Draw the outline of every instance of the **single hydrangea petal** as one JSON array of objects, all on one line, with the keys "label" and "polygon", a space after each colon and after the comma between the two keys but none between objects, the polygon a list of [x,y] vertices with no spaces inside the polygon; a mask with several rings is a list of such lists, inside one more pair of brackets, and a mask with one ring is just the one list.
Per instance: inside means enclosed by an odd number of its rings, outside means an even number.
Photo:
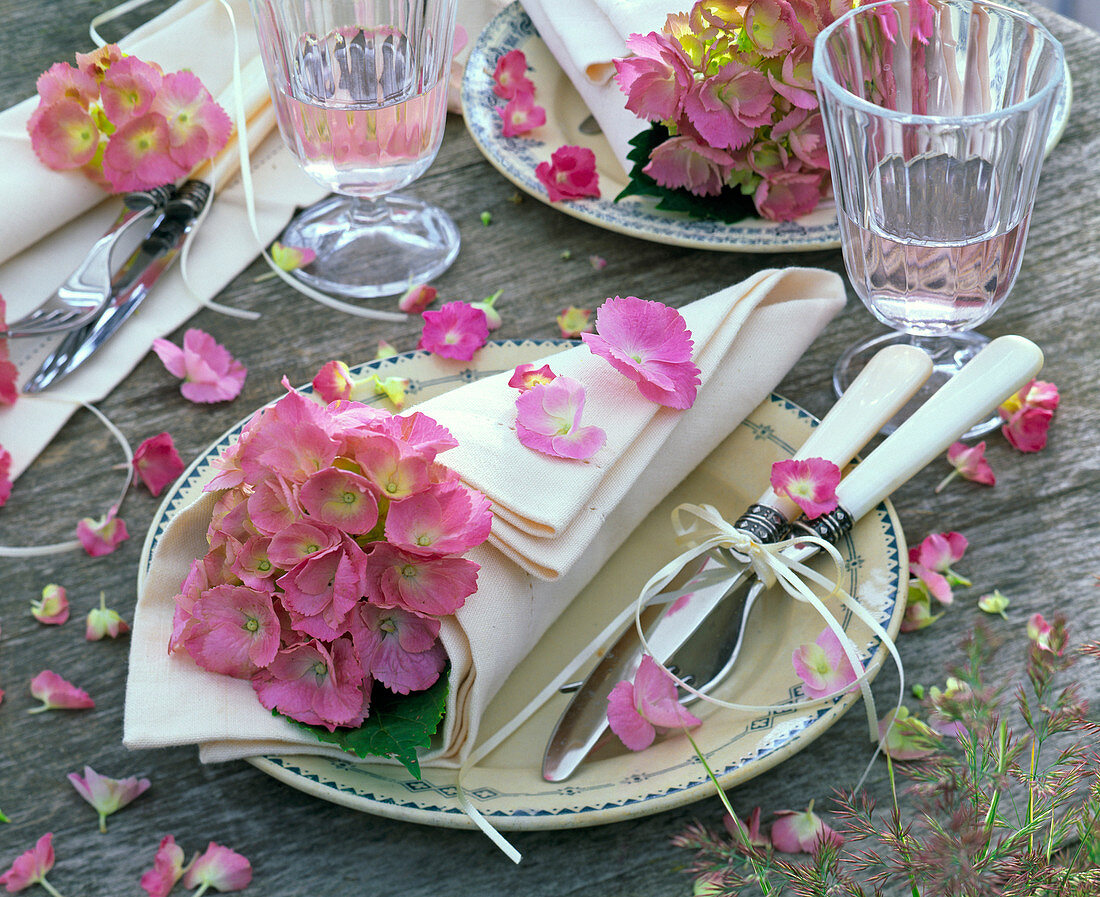
[{"label": "single hydrangea petal", "polygon": [[150,780],[146,778],[129,777],[124,779],[117,779],[101,775],[89,766],[84,766],[84,776],[70,772],[67,777],[77,791],[99,814],[99,828],[101,832],[107,832],[106,817],[126,806],[143,793],[150,787]]},{"label": "single hydrangea petal", "polygon": [[91,610],[88,614],[86,620],[85,639],[89,641],[97,641],[106,637],[115,638],[128,632],[130,628],[117,612],[105,606],[105,594],[101,591],[99,607]]},{"label": "single hydrangea petal", "polygon": [[935,487],[935,492],[939,493],[958,475],[965,479],[987,485],[994,485],[996,481],[994,473],[985,457],[986,443],[983,441],[969,448],[965,443],[957,442],[948,447],[947,459],[954,469],[951,473]]},{"label": "single hydrangea petal", "polygon": [[801,460],[787,459],[774,463],[771,470],[770,483],[776,494],[789,498],[811,519],[833,511],[837,506],[836,489],[840,482],[841,472],[835,463],[821,458],[810,458]]},{"label": "single hydrangea petal", "polygon": [[488,340],[489,329],[485,312],[474,308],[467,302],[449,302],[437,310],[423,312],[423,328],[418,347],[445,358],[468,361]]},{"label": "single hydrangea petal", "polygon": [[52,842],[53,835],[50,831],[39,838],[34,847],[20,855],[0,877],[0,882],[9,893],[19,892],[35,884],[45,883],[47,873],[54,867],[55,857]]},{"label": "single hydrangea petal", "polygon": [[153,341],[153,349],[171,374],[184,380],[180,390],[186,399],[199,403],[209,403],[233,400],[240,393],[247,373],[246,368],[208,334],[192,327],[185,332],[182,350],[167,340],[159,338]]},{"label": "single hydrangea petal", "polygon": [[30,691],[35,698],[42,702],[40,707],[35,708],[28,712],[39,712],[55,709],[94,709],[95,703],[87,693],[51,670],[44,670],[31,680]]},{"label": "single hydrangea petal", "polygon": [[252,881],[252,870],[250,862],[242,855],[226,847],[210,842],[205,852],[192,861],[184,875],[184,888],[191,889],[201,886],[210,887],[220,892],[229,892],[243,890]]},{"label": "single hydrangea petal", "polygon": [[93,557],[102,556],[114,552],[121,543],[130,537],[124,519],[117,517],[117,505],[109,508],[106,514],[99,518],[84,518],[79,521],[76,528],[77,537],[87,554]]},{"label": "single hydrangea petal", "polygon": [[399,309],[409,314],[422,314],[426,308],[432,304],[438,295],[437,289],[427,284],[419,284],[409,288],[399,300],[398,305]]},{"label": "single hydrangea petal", "polygon": [[813,643],[800,645],[792,654],[792,662],[796,673],[803,682],[807,696],[814,699],[839,694],[853,689],[858,676],[836,633],[830,628],[826,628]]},{"label": "single hydrangea petal", "polygon": [[537,386],[549,384],[556,376],[547,363],[536,369],[532,363],[524,363],[516,367],[508,382],[508,386],[519,389],[522,393]]},{"label": "single hydrangea petal", "polygon": [[140,884],[149,897],[166,897],[184,874],[184,851],[176,844],[173,835],[167,835],[161,841],[155,856],[153,867],[142,874]]},{"label": "single hydrangea petal", "polygon": [[593,325],[591,321],[592,310],[569,306],[558,315],[556,321],[563,338],[574,339],[580,338],[581,334],[592,331]]},{"label": "single hydrangea petal", "polygon": [[153,495],[157,496],[163,488],[176,480],[183,471],[184,465],[175,447],[173,439],[169,433],[163,432],[143,441],[134,452],[132,463],[135,483],[140,479]]},{"label": "single hydrangea petal", "polygon": [[633,680],[616,683],[609,696],[607,716],[610,727],[630,750],[642,750],[653,742],[659,730],[701,725],[701,721],[679,703],[675,684],[667,671],[646,653],[642,658]]},{"label": "single hydrangea petal", "polygon": [[287,246],[276,240],[270,247],[270,252],[272,259],[279,268],[285,271],[292,271],[310,264],[316,259],[316,251],[310,248]]},{"label": "single hydrangea petal", "polygon": [[552,153],[550,162],[542,162],[537,165],[535,173],[537,178],[547,190],[549,199],[553,202],[600,196],[598,176],[594,151],[585,147],[567,145],[559,148]]},{"label": "single hydrangea petal", "polygon": [[493,92],[502,99],[511,100],[519,94],[528,93],[533,95],[535,89],[533,83],[526,76],[528,65],[525,55],[521,50],[515,49],[502,55],[498,61],[493,73]]},{"label": "single hydrangea petal", "polygon": [[771,830],[771,840],[775,849],[784,853],[813,853],[821,846],[826,843],[838,846],[843,843],[843,838],[837,833],[814,812],[812,800],[805,811],[776,811],[776,818]]}]

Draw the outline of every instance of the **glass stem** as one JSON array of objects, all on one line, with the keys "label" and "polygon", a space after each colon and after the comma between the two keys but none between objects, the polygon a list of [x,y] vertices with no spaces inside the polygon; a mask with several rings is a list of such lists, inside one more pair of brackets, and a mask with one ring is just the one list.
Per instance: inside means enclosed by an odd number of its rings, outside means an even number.
[{"label": "glass stem", "polygon": [[351,220],[356,226],[378,226],[390,218],[390,209],[384,197],[372,197],[354,196],[348,213]]}]

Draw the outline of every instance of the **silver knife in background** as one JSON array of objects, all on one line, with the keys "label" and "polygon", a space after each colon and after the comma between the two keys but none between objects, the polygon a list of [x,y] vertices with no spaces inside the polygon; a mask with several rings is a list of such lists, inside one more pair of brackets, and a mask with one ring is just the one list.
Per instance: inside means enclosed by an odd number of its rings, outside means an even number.
[{"label": "silver knife in background", "polygon": [[188,181],[180,187],[166,205],[161,221],[127,261],[113,281],[111,297],[93,320],[67,334],[57,348],[45,360],[23,388],[24,393],[37,393],[61,381],[87,360],[114,334],[139,306],[154,284],[176,259],[184,242],[210,199],[211,187],[203,181]]},{"label": "silver knife in background", "polygon": [[[877,353],[794,455],[795,459],[824,458],[843,468],[918,390],[932,372],[932,362],[928,354],[912,346],[892,346]],[[543,775],[550,782],[566,778],[598,741],[607,727],[606,700],[616,683],[634,676],[643,654],[633,621],[590,673],[561,716],[545,751]],[[751,568],[746,565],[735,575],[714,560],[707,559],[706,565],[694,570],[682,584],[675,579],[660,597],[640,612],[641,626],[655,659],[662,664],[693,634],[700,622],[740,580],[747,577]],[[769,488],[738,520],[736,525],[763,542],[780,541],[786,534],[789,523],[802,513],[796,504]],[[685,605],[668,614],[668,603],[684,592],[691,593]],[[719,581],[702,584],[715,570],[720,574]]]},{"label": "silver knife in background", "polygon": [[[1042,352],[1022,337],[1006,336],[992,342],[844,478],[837,491],[840,507],[831,514],[813,521],[812,531],[831,541],[947,449],[971,425],[1034,376],[1042,366]],[[661,619],[648,636],[651,652],[659,663],[675,662],[683,675],[695,674],[699,686],[711,685],[699,667],[722,670],[714,681],[724,677],[732,667],[730,642],[736,642],[731,653],[735,659],[739,640],[707,640],[719,657],[717,664],[712,657],[699,657],[692,642],[716,624],[714,614],[731,617],[721,605],[730,600],[748,605],[762,589],[747,569],[719,591],[697,596],[677,613]],[[615,655],[616,670],[604,673],[591,689],[588,683],[599,673],[602,661],[573,697],[554,730],[544,755],[543,774],[548,781],[562,781],[573,773],[606,730],[607,695],[618,680],[632,676],[643,651],[633,627],[609,653]],[[733,614],[736,626],[744,627],[744,615]],[[806,559],[815,552],[802,547],[799,559]],[[675,632],[665,621],[676,621]]]}]

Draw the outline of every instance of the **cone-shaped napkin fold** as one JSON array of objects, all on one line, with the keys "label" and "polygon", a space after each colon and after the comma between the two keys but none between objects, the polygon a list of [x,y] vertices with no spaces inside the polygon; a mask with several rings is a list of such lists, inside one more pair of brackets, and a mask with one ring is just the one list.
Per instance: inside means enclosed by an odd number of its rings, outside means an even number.
[{"label": "cone-shaped napkin fold", "polygon": [[[494,503],[493,533],[489,542],[467,555],[481,565],[477,591],[442,627],[441,638],[451,661],[451,687],[440,745],[420,761],[427,765],[459,765],[477,743],[482,715],[518,663],[649,512],[765,398],[844,303],[843,283],[835,274],[815,269],[769,270],[681,309],[695,342],[694,359],[703,380],[695,404],[685,412],[662,408],[641,397],[636,386],[581,344],[547,359],[554,373],[579,379],[588,390],[584,421],[605,428],[608,442],[587,462],[550,458],[520,445],[514,430],[516,390],[507,386],[508,372],[470,384],[416,406],[452,431],[460,445],[440,458]],[[199,742],[206,762],[267,753],[335,753],[261,707],[249,683],[201,670],[186,656],[167,654],[175,598],[193,558],[204,555],[213,497],[207,495],[175,516],[158,542],[135,614],[126,701],[124,743],[135,748]],[[616,606],[592,610],[609,618],[632,601],[633,595],[596,596]]]}]

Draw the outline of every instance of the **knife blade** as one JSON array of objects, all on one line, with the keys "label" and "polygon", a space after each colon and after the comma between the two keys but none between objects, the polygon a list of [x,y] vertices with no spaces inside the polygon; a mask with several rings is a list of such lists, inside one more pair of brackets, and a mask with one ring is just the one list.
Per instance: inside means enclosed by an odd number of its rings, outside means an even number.
[{"label": "knife blade", "polygon": [[[805,523],[813,533],[829,541],[834,541],[876,505],[942,453],[977,420],[992,412],[1002,401],[1032,379],[1042,367],[1043,353],[1031,342],[1019,336],[1004,336],[990,342],[977,356],[915,412],[845,477],[837,490],[839,505],[835,511]],[[548,744],[543,767],[544,778],[559,782],[573,773],[606,728],[606,695],[598,702],[583,687],[573,697]],[[713,610],[730,598],[721,595],[707,606],[693,601],[669,619],[691,612],[697,625],[679,644],[689,643],[697,632],[710,630]],[[662,663],[671,660],[681,666],[681,674],[691,672],[689,659],[675,647],[669,648],[659,626],[652,638],[661,637]],[[748,595],[760,593],[764,587],[748,574],[739,577],[730,589],[749,604]],[[634,669],[640,661],[641,647],[635,644],[633,653],[625,643],[619,647],[620,658],[636,656]],[[811,546],[786,549],[803,561],[815,553]],[[588,722],[589,729],[564,728],[569,718]],[[682,620],[677,622],[677,636],[691,627]],[[629,629],[626,635],[637,643],[636,631]],[[726,675],[735,663],[735,657],[723,668]],[[603,722],[595,720],[597,707]],[[569,714],[575,703],[580,708]],[[600,729],[593,737],[592,728]]]},{"label": "knife blade", "polygon": [[[921,386],[933,369],[930,356],[915,347],[898,345],[882,350],[873,358],[795,454],[796,459],[822,457],[844,467]],[[544,754],[543,777],[552,782],[568,776],[599,739],[606,727],[606,699],[616,682],[631,678],[641,661],[641,648],[633,622],[587,677],[557,723]],[[688,574],[686,583],[674,581],[662,596],[667,599],[642,609],[641,628],[647,635],[651,654],[662,664],[690,636],[702,618],[693,613],[694,607],[713,608],[733,585],[746,577],[748,568],[743,566],[732,584],[727,571],[715,582],[714,571],[734,560],[711,560]],[[739,519],[737,525],[764,542],[779,541],[785,534],[789,523],[802,513],[796,504],[769,488]],[[667,603],[689,592],[689,601],[674,614],[666,614]]]},{"label": "knife blade", "polygon": [[111,297],[94,319],[67,334],[55,350],[45,360],[23,388],[24,393],[37,393],[61,381],[86,361],[118,330],[140,305],[154,284],[176,259],[187,236],[192,230],[210,198],[211,192],[209,185],[201,181],[189,181],[180,187],[166,205],[162,219],[127,261],[113,281]]}]

